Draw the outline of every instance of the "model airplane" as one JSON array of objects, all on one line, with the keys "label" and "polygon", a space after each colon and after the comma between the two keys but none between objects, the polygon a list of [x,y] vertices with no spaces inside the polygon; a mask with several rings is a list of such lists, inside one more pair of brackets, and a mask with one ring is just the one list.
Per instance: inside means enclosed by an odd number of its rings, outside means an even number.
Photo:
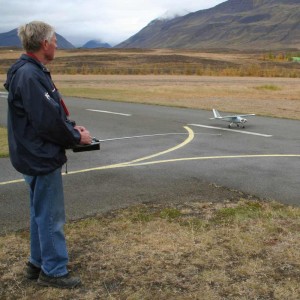
[{"label": "model airplane", "polygon": [[209,118],[212,119],[216,119],[229,122],[231,123],[228,126],[230,129],[233,124],[234,124],[238,127],[242,126],[242,128],[245,128],[245,125],[244,125],[247,121],[248,120],[243,117],[250,116],[254,116],[255,114],[236,115],[226,116],[221,116],[219,112],[215,109],[213,109],[214,118]]}]

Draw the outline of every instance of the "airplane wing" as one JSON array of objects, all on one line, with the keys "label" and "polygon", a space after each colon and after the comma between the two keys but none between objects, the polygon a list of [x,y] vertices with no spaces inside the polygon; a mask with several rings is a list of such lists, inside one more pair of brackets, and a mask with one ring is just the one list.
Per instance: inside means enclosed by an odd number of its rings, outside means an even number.
[{"label": "airplane wing", "polygon": [[240,117],[253,116],[255,116],[255,114],[247,114],[243,115],[237,115]]},{"label": "airplane wing", "polygon": [[223,116],[219,117],[220,119],[227,118],[231,118],[244,117],[249,116],[253,116],[256,114],[247,114],[243,115],[237,115],[227,116]]},{"label": "airplane wing", "polygon": [[214,118],[209,118],[212,119],[229,120],[234,120],[248,116],[253,116],[256,114],[251,114],[237,115],[233,115],[221,116],[221,114],[215,109],[213,109]]}]

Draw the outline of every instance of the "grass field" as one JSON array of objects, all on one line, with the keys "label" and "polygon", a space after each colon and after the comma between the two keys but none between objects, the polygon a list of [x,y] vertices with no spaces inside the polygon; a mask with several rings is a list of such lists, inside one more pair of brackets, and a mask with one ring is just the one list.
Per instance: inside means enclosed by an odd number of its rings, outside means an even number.
[{"label": "grass field", "polygon": [[203,76],[164,75],[55,75],[53,77],[62,94],[68,96],[75,96],[116,101],[121,101],[152,104],[210,110],[213,108],[223,111],[241,113],[255,113],[259,115],[295,119],[300,119],[300,78],[231,77]]},{"label": "grass field", "polygon": [[81,276],[84,285],[75,290],[60,290],[40,287],[33,281],[25,280],[22,273],[29,249],[28,242],[29,236],[28,230],[0,237],[0,299],[154,299],[161,300],[178,299],[223,300],[260,299],[297,300],[300,296],[299,280],[300,276],[300,209],[286,206],[273,202],[265,202],[255,199],[240,198],[236,201],[225,201],[221,203],[201,202],[174,204],[170,206],[158,205],[140,205],[68,224],[66,230],[71,260],[70,268]]},{"label": "grass field", "polygon": [[[121,101],[152,104],[210,110],[213,108],[223,111],[239,113],[255,113],[259,115],[293,119],[300,119],[300,78],[276,78],[254,77],[187,76],[183,75],[66,75],[56,74],[52,77],[63,96],[72,96],[115,101]],[[4,82],[6,77],[4,74],[0,74],[0,81]]]},{"label": "grass field", "polygon": [[[171,299],[228,300],[300,300],[300,208],[267,201],[231,190],[231,199],[225,198],[219,203],[212,203],[209,199],[205,202],[139,205],[93,217],[68,223],[66,229],[70,258],[70,268],[81,276],[84,285],[72,291],[38,287],[36,283],[25,280],[22,273],[29,251],[29,231],[25,230],[0,236],[0,299],[124,299],[133,300],[148,299],[167,300]],[[300,88],[299,65],[283,61],[266,61],[262,54],[225,53],[200,53],[194,52],[178,53],[154,50],[102,51],[59,51],[56,64],[48,66],[54,70],[53,79],[63,95],[118,101],[135,102],[210,110],[215,107],[221,111],[245,113],[251,112],[262,115],[300,120]],[[0,72],[20,55],[20,51],[11,51],[1,52]],[[3,127],[0,131],[0,151],[7,154],[6,131]],[[87,62],[92,64],[99,64],[93,75],[89,68]],[[190,74],[192,67],[199,72],[204,70],[211,74]],[[237,76],[239,70],[248,70],[248,76]],[[215,187],[216,193],[222,193],[222,188]],[[157,70],[162,70],[167,66],[164,76]],[[152,74],[141,74],[143,68]],[[0,74],[0,81],[4,81],[6,75]],[[129,68],[133,61],[137,62],[133,67]],[[82,74],[71,74],[79,70]],[[59,72],[67,66],[66,72]],[[176,70],[169,75],[170,69]],[[77,63],[79,69],[73,66]]]}]

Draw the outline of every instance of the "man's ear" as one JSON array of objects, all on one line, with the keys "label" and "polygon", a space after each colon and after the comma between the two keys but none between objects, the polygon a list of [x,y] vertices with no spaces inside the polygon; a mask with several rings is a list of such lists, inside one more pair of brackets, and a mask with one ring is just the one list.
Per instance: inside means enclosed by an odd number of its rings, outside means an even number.
[{"label": "man's ear", "polygon": [[45,51],[46,49],[47,51],[49,44],[48,40],[44,40],[42,43],[42,47]]}]

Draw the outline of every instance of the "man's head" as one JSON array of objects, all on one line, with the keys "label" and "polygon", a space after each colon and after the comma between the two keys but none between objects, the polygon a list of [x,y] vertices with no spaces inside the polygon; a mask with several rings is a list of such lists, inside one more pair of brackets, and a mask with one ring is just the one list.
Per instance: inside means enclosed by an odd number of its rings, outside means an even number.
[{"label": "man's head", "polygon": [[39,21],[34,21],[27,24],[20,26],[18,30],[18,35],[22,43],[24,49],[28,52],[35,53],[39,53],[40,55],[39,57],[44,64],[54,59],[54,54],[57,47],[56,41],[55,31],[53,27],[43,22]]}]

